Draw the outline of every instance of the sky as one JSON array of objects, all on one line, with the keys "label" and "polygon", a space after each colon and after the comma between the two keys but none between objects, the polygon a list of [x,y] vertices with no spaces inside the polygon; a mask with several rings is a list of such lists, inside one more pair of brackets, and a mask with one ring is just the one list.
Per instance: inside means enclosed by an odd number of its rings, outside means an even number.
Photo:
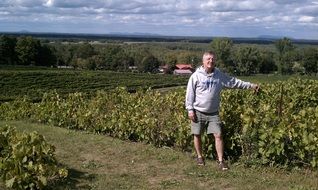
[{"label": "sky", "polygon": [[313,39],[318,40],[318,0],[0,0],[0,32],[16,32],[20,31],[39,32],[76,33],[102,34],[117,33],[142,33],[155,34],[169,36],[191,36],[214,37],[257,37],[266,35],[299,39]]}]

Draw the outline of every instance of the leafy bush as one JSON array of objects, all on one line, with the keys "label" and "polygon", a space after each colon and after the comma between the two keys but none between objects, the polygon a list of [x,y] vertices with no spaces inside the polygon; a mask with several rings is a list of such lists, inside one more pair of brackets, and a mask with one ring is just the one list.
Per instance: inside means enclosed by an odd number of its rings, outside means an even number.
[{"label": "leafy bush", "polygon": [[[264,164],[278,164],[290,166],[303,166],[318,167],[318,81],[310,80],[293,79],[288,81],[271,84],[261,84],[262,90],[257,96],[250,91],[234,90],[225,90],[222,94],[222,103],[220,113],[223,125],[225,148],[225,155],[234,159],[258,160]],[[184,106],[185,90],[183,89],[161,93],[150,90],[141,90],[131,94],[124,88],[118,88],[112,91],[98,91],[94,96],[88,97],[82,93],[76,93],[70,94],[66,97],[62,97],[57,93],[46,94],[40,103],[32,103],[27,101],[6,103],[0,105],[0,113],[4,113],[1,119],[29,119],[51,124],[62,127],[89,131],[104,134],[122,139],[150,143],[156,146],[171,146],[187,150],[192,150],[192,137],[190,133],[189,120]],[[204,138],[204,151],[209,158],[214,152],[214,143],[210,143],[210,139]]]},{"label": "leafy bush", "polygon": [[46,142],[42,136],[35,132],[29,134],[21,133],[17,133],[15,129],[7,126],[1,126],[0,131],[0,175],[5,184],[8,188],[19,189],[43,189],[50,182],[67,176],[67,170],[63,168],[59,168],[56,160],[54,157],[54,147]]}]

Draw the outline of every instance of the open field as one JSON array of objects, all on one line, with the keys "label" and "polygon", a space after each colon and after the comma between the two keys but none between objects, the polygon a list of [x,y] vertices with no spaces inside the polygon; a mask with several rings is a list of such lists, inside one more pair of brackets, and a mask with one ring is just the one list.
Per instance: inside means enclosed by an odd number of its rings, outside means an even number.
[{"label": "open field", "polygon": [[160,88],[174,86],[185,85],[187,81],[188,77],[170,75],[125,73],[105,71],[92,71],[70,70],[46,69],[42,69],[38,70],[34,69],[9,69],[7,70],[0,70],[0,102],[12,100],[22,96],[27,95],[34,100],[38,100],[42,98],[43,93],[54,90],[61,94],[65,94],[77,92],[94,93],[98,90],[106,90],[113,89],[119,86],[124,86],[131,90],[135,90],[139,88],[147,89],[148,88]]},{"label": "open field", "polygon": [[[56,147],[56,156],[59,162],[68,168],[70,175],[68,179],[60,183],[50,187],[48,189],[128,189],[296,189],[318,189],[318,172],[307,170],[296,170],[289,171],[277,168],[264,167],[257,167],[247,168],[238,163],[232,163],[230,171],[224,172],[218,171],[214,161],[208,161],[206,167],[198,167],[190,154],[169,148],[155,148],[154,146],[124,141],[105,136],[88,133],[21,121],[14,121],[10,122],[0,121],[1,126],[7,124],[15,127],[20,131],[25,131],[27,132],[36,131],[45,136],[47,141]],[[5,189],[2,183],[0,188]]]},{"label": "open field", "polygon": [[[295,189],[318,189],[318,130],[317,126],[318,112],[318,76],[293,75],[259,74],[252,76],[237,76],[242,80],[260,84],[261,90],[258,94],[251,91],[225,90],[222,95],[222,103],[220,114],[224,125],[225,159],[230,163],[230,170],[226,172],[218,171],[215,161],[215,152],[214,141],[209,141],[204,138],[204,156],[209,159],[205,167],[198,167],[194,159],[193,140],[189,130],[189,120],[184,105],[185,89],[189,76],[183,76],[128,72],[114,72],[124,69],[106,58],[118,53],[105,51],[117,47],[120,57],[130,57],[129,63],[139,63],[144,55],[138,53],[146,50],[163,64],[171,58],[181,63],[191,60],[192,65],[200,65],[201,52],[211,48],[211,39],[194,38],[190,39],[152,38],[141,40],[137,38],[101,39],[76,37],[67,41],[61,36],[57,38],[39,36],[43,45],[47,45],[56,50],[56,60],[63,65],[75,65],[76,69],[57,69],[50,66],[56,63],[42,60],[31,65],[45,65],[49,67],[25,66],[17,66],[24,60],[0,63],[12,65],[0,65],[0,128],[7,124],[25,132],[37,131],[45,137],[47,141],[56,147],[56,156],[59,163],[68,169],[69,175],[67,179],[50,185],[46,190],[83,189],[99,190],[104,189]],[[265,60],[278,64],[279,53],[274,41],[259,41],[255,39],[237,39],[234,43],[233,52],[239,52],[246,47],[261,49],[270,54]],[[317,42],[308,43],[303,41],[295,44],[297,51],[292,57],[297,55],[300,65],[305,65],[307,48],[311,47],[317,49]],[[114,70],[84,70],[92,60],[111,64],[89,69],[101,68]],[[274,72],[272,69],[263,71],[259,67],[246,75],[257,72]],[[0,190],[6,190],[4,182],[0,180]],[[233,53],[233,61],[237,63],[240,57]],[[1,143],[0,149],[4,150],[5,143]],[[17,171],[16,162],[12,168]],[[88,51],[90,55],[81,57]],[[82,45],[84,41],[91,45]]]},{"label": "open field", "polygon": [[249,81],[259,83],[273,83],[277,81],[285,81],[289,79],[295,78],[308,79],[318,80],[318,76],[299,75],[281,75],[267,74],[269,75],[263,74],[259,74],[261,75],[245,76],[237,76],[242,80]]},{"label": "open field", "polygon": [[[94,93],[98,90],[106,90],[113,89],[119,86],[126,87],[131,91],[141,88],[145,89],[150,88],[156,89],[159,88],[164,88],[178,86],[186,86],[189,76],[162,75],[158,74],[123,73],[119,72],[103,71],[66,70],[43,68],[36,68],[20,67],[16,68],[12,67],[5,67],[0,69],[0,102],[9,101],[25,95],[36,101],[41,100],[43,93],[50,91],[55,90],[60,94],[65,94],[77,92]],[[281,80],[286,80],[296,76],[288,75],[284,76],[278,75],[254,75],[256,76],[242,77],[237,77],[239,78],[248,81],[264,83],[272,83]],[[318,77],[300,76],[298,77],[305,78],[318,79]]]}]

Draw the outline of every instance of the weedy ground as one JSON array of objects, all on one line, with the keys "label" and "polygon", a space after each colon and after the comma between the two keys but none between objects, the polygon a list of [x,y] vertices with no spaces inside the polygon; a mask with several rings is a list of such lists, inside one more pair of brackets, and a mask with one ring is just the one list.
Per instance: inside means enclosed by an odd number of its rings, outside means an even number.
[{"label": "weedy ground", "polygon": [[[119,140],[106,136],[71,130],[45,125],[19,121],[10,122],[0,121],[0,125],[9,125],[15,127],[20,131],[30,132],[37,131],[44,136],[47,141],[56,147],[56,157],[61,164],[68,168],[69,172],[69,177],[65,180],[55,184],[47,188],[56,190],[61,189],[105,190],[122,189],[183,189],[199,190],[208,189],[285,189],[318,189],[318,171],[307,170],[303,169],[295,170],[290,170],[268,167],[245,167],[240,163],[231,163],[229,171],[223,172],[218,170],[215,161],[208,160],[205,167],[197,166],[193,157],[191,154],[168,148],[157,148],[150,145]],[[0,189],[5,189],[3,182],[0,182]]]}]

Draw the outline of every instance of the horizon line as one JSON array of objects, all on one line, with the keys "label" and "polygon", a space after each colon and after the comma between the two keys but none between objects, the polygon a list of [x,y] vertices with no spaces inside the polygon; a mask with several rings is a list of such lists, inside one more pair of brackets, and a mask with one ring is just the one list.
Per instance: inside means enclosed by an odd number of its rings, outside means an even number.
[{"label": "horizon line", "polygon": [[200,36],[196,35],[165,35],[153,33],[149,33],[145,32],[146,33],[140,32],[120,32],[100,33],[87,33],[77,32],[79,33],[73,32],[37,32],[25,30],[20,30],[22,31],[0,31],[0,34],[10,33],[13,34],[60,34],[75,35],[79,35],[100,36],[128,36],[140,36],[148,37],[146,36],[155,37],[171,37],[184,38],[188,37],[195,38],[220,38],[241,39],[252,39],[277,40],[285,38],[287,38],[293,41],[318,41],[318,39],[312,39],[296,38],[287,36],[269,35],[266,34],[257,36],[258,37],[246,37],[216,36],[210,36],[204,35]]}]

